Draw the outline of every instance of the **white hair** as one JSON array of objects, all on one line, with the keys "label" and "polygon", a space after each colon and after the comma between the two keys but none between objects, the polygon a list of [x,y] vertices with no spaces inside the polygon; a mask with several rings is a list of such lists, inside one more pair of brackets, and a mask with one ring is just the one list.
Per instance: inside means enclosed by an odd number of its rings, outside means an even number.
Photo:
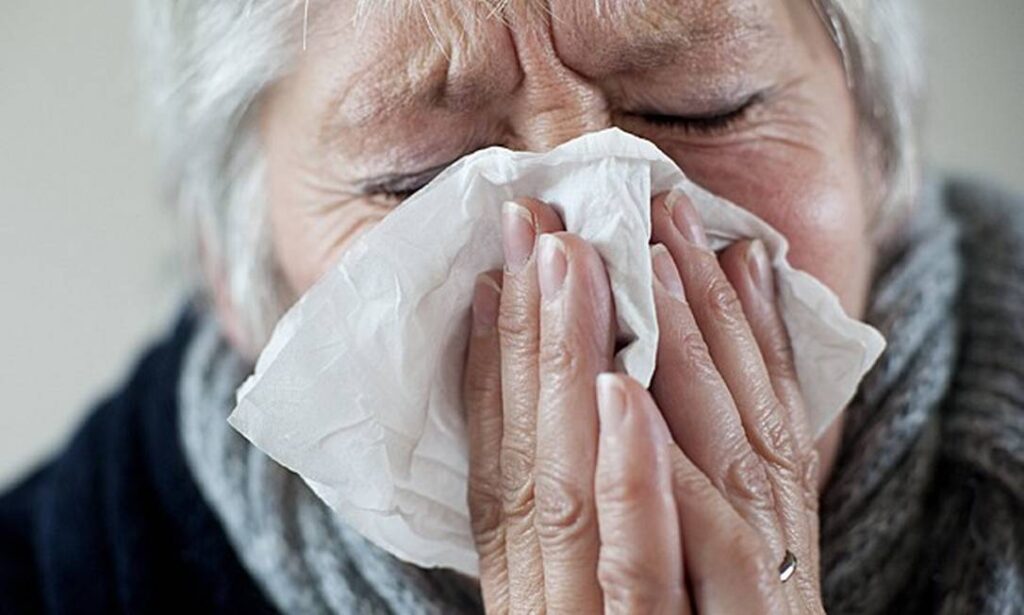
[{"label": "white hair", "polygon": [[[286,296],[272,251],[263,181],[264,166],[256,118],[261,93],[291,67],[305,43],[306,0],[140,0],[139,32],[161,157],[165,197],[178,209],[188,235],[187,254],[197,273],[201,264],[206,266],[205,281],[216,274],[242,321],[242,333],[251,349],[260,349],[286,306]],[[910,0],[812,0],[840,50],[862,126],[864,160],[877,170],[879,214],[873,226],[880,241],[905,216],[917,194],[919,175],[917,123],[923,76],[918,47],[918,34]],[[397,0],[372,0],[382,11]],[[365,12],[371,0],[360,0],[358,13]],[[486,0],[500,9],[509,0]]]}]

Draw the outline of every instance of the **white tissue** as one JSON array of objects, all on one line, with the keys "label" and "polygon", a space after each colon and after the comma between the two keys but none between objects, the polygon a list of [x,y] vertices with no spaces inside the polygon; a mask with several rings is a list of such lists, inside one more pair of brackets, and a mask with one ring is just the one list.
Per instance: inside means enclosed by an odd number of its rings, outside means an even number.
[{"label": "white tissue", "polygon": [[716,250],[740,238],[760,238],[767,246],[775,268],[780,308],[791,338],[798,375],[814,432],[820,434],[852,397],[861,378],[881,353],[885,343],[877,330],[846,317],[835,295],[812,276],[789,267],[786,240],[759,218],[695,185],[654,144],[615,129],[586,135],[543,154],[491,148],[474,153],[452,165],[353,244],[336,265],[282,318],[250,377],[238,391],[238,404],[228,421],[260,449],[301,476],[319,497],[369,540],[401,558],[423,566],[445,566],[476,576],[477,564],[466,503],[467,446],[460,392],[471,299],[476,274],[503,266],[500,215],[502,201],[529,196],[554,205],[568,229],[594,244],[607,265],[620,330],[634,339],[616,356],[619,367],[646,385],[654,372],[658,336],[649,253],[651,195],[676,187],[691,196]]}]

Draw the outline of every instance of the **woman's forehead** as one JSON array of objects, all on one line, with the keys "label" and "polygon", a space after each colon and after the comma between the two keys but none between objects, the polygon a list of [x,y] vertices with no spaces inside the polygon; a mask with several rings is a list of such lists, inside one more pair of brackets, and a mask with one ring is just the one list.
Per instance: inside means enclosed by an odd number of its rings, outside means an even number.
[{"label": "woman's forehead", "polygon": [[361,18],[378,18],[385,16],[400,18],[423,13],[439,6],[454,12],[470,12],[500,19],[509,19],[516,16],[570,12],[608,17],[623,16],[628,14],[669,16],[682,11],[692,15],[701,12],[711,15],[733,11],[738,8],[745,8],[758,3],[747,0],[351,0],[350,4],[354,9],[354,14]]},{"label": "woman's forehead", "polygon": [[775,10],[786,0],[351,0],[354,4],[352,23],[364,34],[410,28],[435,36],[450,28],[464,29],[471,23],[481,27],[480,21],[494,22],[510,29],[527,28],[539,23],[548,26],[556,38],[584,38],[593,43],[603,43],[609,38],[640,38],[636,44],[700,42],[761,32],[770,26]]},{"label": "woman's forehead", "polygon": [[363,123],[373,115],[435,98],[440,91],[471,106],[474,99],[498,97],[515,86],[521,72],[513,39],[529,31],[540,33],[562,64],[581,75],[595,79],[671,65],[708,75],[737,72],[742,64],[750,67],[770,42],[777,42],[784,27],[778,17],[783,0],[508,0],[378,0],[348,7],[357,11],[333,22],[341,30],[325,35],[343,42],[329,45],[338,51],[329,61],[334,100],[329,106],[351,123]]},{"label": "woman's forehead", "polygon": [[657,67],[684,57],[728,47],[730,55],[741,56],[742,47],[781,38],[786,27],[784,4],[793,0],[350,0],[333,6],[347,8],[326,17],[325,36],[336,39],[331,48],[345,47],[349,67],[360,57],[383,69],[390,59],[425,61],[440,54],[447,61],[460,54],[465,63],[489,63],[489,56],[501,53],[509,48],[503,39],[531,30],[550,40],[561,61],[583,75],[595,77],[614,72]]}]

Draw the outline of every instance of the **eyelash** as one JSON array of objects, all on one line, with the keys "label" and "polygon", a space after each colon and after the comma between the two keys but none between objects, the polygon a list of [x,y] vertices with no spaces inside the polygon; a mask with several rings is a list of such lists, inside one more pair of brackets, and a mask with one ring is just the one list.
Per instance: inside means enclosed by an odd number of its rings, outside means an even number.
[{"label": "eyelash", "polygon": [[425,186],[435,177],[441,172],[446,165],[441,165],[416,174],[410,177],[405,177],[395,183],[409,187],[398,189],[390,188],[383,182],[364,188],[364,193],[383,198],[385,200],[397,203],[404,200]]},{"label": "eyelash", "polygon": [[408,189],[399,191],[383,189],[376,190],[371,193],[374,196],[396,203],[403,201],[411,196],[423,186],[419,187],[414,189]]},{"label": "eyelash", "polygon": [[762,96],[756,93],[734,109],[725,112],[702,116],[679,116],[663,114],[648,114],[638,113],[633,115],[651,125],[661,127],[680,130],[688,134],[701,135],[715,135],[727,132],[740,124],[747,119],[751,111],[757,107],[762,101]]}]

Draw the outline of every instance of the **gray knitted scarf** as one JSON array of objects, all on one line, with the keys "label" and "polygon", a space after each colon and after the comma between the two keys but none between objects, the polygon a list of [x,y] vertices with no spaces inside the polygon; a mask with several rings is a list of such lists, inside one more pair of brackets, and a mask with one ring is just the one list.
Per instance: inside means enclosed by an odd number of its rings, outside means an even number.
[{"label": "gray knitted scarf", "polygon": [[[833,478],[821,501],[823,593],[829,613],[1024,613],[1024,205],[972,186],[951,184],[926,194],[902,243],[879,269],[867,317],[890,341],[886,352],[865,380],[847,413],[844,440]],[[190,468],[242,561],[272,602],[285,613],[435,613],[478,612],[481,608],[476,585],[451,572],[422,570],[394,559],[343,525],[296,476],[269,460],[226,424],[236,388],[251,369],[231,351],[211,318],[205,320],[191,341],[180,384],[180,433]]]}]

